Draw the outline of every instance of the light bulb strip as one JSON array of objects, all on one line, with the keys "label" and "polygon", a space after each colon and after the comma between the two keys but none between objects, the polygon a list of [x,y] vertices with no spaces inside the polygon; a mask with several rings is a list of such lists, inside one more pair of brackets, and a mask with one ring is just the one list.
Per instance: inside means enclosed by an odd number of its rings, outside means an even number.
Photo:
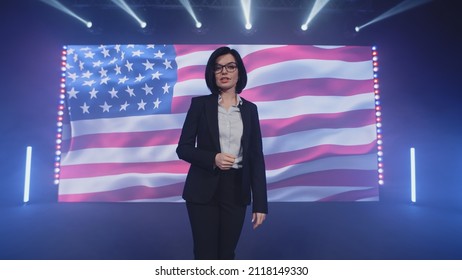
[{"label": "light bulb strip", "polygon": [[377,161],[378,183],[380,185],[384,185],[384,175],[383,152],[383,145],[382,122],[382,109],[380,97],[379,83],[378,72],[379,68],[378,57],[378,52],[375,46],[372,49],[372,55],[373,77],[373,84],[375,105],[376,121],[376,132],[377,138],[376,142],[377,144]]},{"label": "light bulb strip", "polygon": [[67,47],[63,46],[61,61],[61,72],[60,86],[59,101],[57,113],[57,128],[56,132],[55,153],[54,176],[54,184],[58,185],[60,177],[61,158],[62,148],[62,141],[63,125],[64,117],[65,101],[66,85],[65,83],[66,79],[67,51]]}]

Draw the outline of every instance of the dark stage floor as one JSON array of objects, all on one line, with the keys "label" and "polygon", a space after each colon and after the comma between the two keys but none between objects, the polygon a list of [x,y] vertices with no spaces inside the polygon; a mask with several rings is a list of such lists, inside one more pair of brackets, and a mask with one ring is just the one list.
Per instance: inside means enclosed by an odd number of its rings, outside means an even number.
[{"label": "dark stage floor", "polygon": [[[361,259],[397,260],[414,259],[462,259],[462,211],[403,204],[395,205],[378,202],[366,202],[364,203],[271,203],[269,216],[265,225],[256,231],[251,230],[250,220],[244,229],[237,252],[237,259],[313,259],[326,260]],[[92,259],[159,259],[164,260],[192,258],[192,248],[188,221],[184,204],[160,203],[133,203],[119,204],[101,203],[67,204],[52,203],[0,208],[0,259]]]}]

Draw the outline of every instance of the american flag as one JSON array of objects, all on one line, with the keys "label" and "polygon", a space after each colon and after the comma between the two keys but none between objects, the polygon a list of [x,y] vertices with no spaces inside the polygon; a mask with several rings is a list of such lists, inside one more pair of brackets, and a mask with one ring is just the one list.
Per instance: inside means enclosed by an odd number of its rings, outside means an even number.
[{"label": "american flag", "polygon": [[[178,159],[175,151],[185,116],[193,96],[209,94],[204,78],[205,65],[210,55],[219,45],[68,45],[66,57],[66,115],[68,122],[64,125],[58,199],[62,202],[104,201],[109,202],[180,202],[184,181],[190,164]],[[260,45],[228,45],[241,53],[248,72],[248,84],[241,96],[255,103],[259,111],[267,173],[269,201],[371,201],[378,200],[376,115],[371,47],[356,46]]]}]

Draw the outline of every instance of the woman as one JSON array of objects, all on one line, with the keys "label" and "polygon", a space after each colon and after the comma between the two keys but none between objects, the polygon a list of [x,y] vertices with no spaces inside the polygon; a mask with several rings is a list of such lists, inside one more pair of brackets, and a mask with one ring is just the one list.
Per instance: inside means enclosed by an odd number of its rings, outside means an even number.
[{"label": "woman", "polygon": [[220,47],[213,52],[208,61],[205,72],[206,83],[212,94],[193,98],[185,120],[177,149],[178,156],[191,164],[186,180],[183,193],[187,208],[193,236],[195,259],[234,259],[235,251],[243,225],[247,206],[252,201],[252,221],[254,230],[262,224],[268,211],[264,159],[262,149],[262,141],[257,109],[256,105],[238,96],[247,85],[247,73],[238,51],[225,47]]}]

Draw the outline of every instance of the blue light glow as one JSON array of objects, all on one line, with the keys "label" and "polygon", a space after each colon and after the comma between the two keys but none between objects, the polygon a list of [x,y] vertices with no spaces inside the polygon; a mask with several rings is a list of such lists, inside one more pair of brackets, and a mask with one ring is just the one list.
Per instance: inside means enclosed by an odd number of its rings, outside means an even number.
[{"label": "blue light glow", "polygon": [[26,159],[25,172],[24,189],[24,193],[23,202],[25,203],[29,202],[30,188],[30,180],[31,168],[32,148],[31,146],[28,146],[26,150]]},{"label": "blue light glow", "polygon": [[415,203],[416,201],[416,175],[415,156],[415,148],[411,148],[410,151],[411,172],[411,202]]}]

